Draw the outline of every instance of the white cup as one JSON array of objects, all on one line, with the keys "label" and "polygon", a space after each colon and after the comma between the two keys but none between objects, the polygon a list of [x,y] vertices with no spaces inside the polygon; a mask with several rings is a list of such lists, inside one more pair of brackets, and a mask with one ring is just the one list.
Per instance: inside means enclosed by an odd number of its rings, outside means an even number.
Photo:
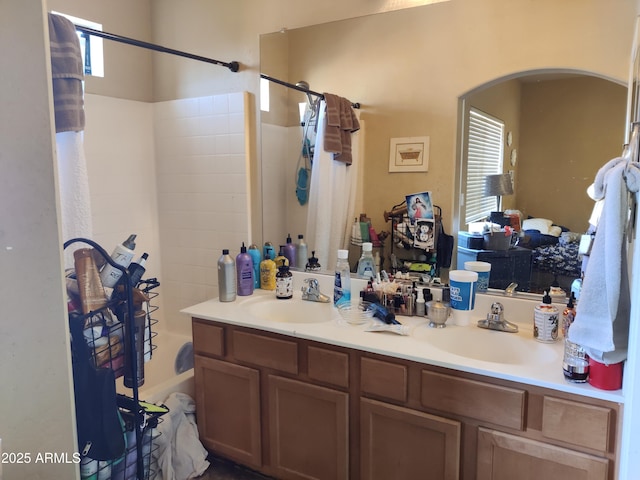
[{"label": "white cup", "polygon": [[491,264],[487,262],[477,261],[468,261],[464,263],[464,269],[468,271],[472,271],[478,273],[478,278],[476,288],[476,292],[487,292],[489,285],[489,281],[491,268]]},{"label": "white cup", "polygon": [[478,280],[478,273],[464,270],[454,270],[449,272],[450,290],[450,303],[453,310],[473,310],[475,305],[475,300],[476,284]]}]

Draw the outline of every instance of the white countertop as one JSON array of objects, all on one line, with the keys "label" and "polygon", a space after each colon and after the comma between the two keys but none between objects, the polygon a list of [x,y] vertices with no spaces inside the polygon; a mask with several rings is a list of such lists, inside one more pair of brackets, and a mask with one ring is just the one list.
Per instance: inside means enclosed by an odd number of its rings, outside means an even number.
[{"label": "white countertop", "polygon": [[[623,404],[622,390],[608,391],[595,388],[588,384],[575,384],[565,380],[562,370],[563,342],[559,341],[552,344],[541,343],[533,339],[531,322],[518,320],[509,315],[509,307],[505,305],[505,318],[519,325],[519,333],[507,333],[481,329],[476,326],[476,321],[486,316],[486,310],[477,306],[491,300],[479,299],[472,314],[473,319],[468,326],[455,325],[448,321],[445,329],[429,328],[426,318],[397,316],[399,322],[410,327],[410,335],[403,336],[388,332],[365,332],[366,325],[351,325],[343,321],[334,305],[309,302],[301,300],[299,291],[294,291],[294,298],[290,300],[276,300],[273,291],[256,290],[252,296],[238,297],[235,302],[221,302],[214,299],[183,309],[182,313],[194,317],[296,337],[422,363],[551,389],[615,402]],[[301,308],[311,316],[317,312],[326,313],[327,321],[318,323],[279,321],[261,312],[265,301],[270,304],[262,311],[266,312],[270,307],[279,308],[285,301],[287,310]],[[497,355],[507,361],[485,361],[478,358],[490,358]],[[447,348],[459,351],[465,341],[469,347],[462,347],[462,354],[451,353]]]}]

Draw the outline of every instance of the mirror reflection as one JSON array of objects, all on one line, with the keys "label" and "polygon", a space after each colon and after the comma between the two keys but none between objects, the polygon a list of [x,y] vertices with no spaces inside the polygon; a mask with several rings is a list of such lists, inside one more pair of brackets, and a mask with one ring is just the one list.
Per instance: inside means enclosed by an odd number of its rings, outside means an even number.
[{"label": "mirror reflection", "polygon": [[[389,231],[392,223],[384,215],[411,193],[429,191],[442,212],[442,224],[456,239],[452,268],[464,268],[458,261],[458,232],[469,231],[462,195],[467,192],[466,120],[472,107],[503,122],[502,161],[499,172],[512,175],[514,194],[501,196],[502,211],[518,210],[523,224],[530,217],[547,220],[569,233],[586,233],[593,202],[585,193],[600,165],[620,153],[623,141],[626,88],[612,80],[611,72],[592,72],[565,68],[566,64],[577,65],[568,58],[550,52],[547,57],[525,58],[529,45],[514,38],[514,51],[521,47],[518,72],[513,72],[513,59],[506,55],[482,55],[483,65],[460,55],[468,36],[462,32],[468,19],[446,31],[442,20],[457,18],[450,3],[345,20],[261,36],[261,72],[294,84],[304,80],[311,90],[334,93],[362,103],[360,118],[364,126],[361,178],[356,197],[355,214],[366,214],[376,232]],[[289,233],[293,238],[305,233],[307,212],[295,195],[304,147],[299,103],[309,102],[305,93],[268,83],[269,111],[262,111],[263,213],[263,239],[282,245]],[[430,136],[430,159],[428,172],[389,172],[390,139]],[[565,272],[540,270],[521,278],[520,291],[563,279]],[[573,42],[567,32],[549,32],[542,43]],[[391,238],[387,238],[382,255],[383,268],[390,268]],[[356,263],[361,249],[356,247],[349,259]],[[506,271],[504,281],[514,280],[514,270]],[[328,252],[328,258],[335,260],[335,252]],[[415,252],[408,251],[406,256],[416,258]],[[575,32],[576,45],[582,36]],[[447,271],[438,272],[446,279]],[[478,47],[486,47],[479,39]],[[309,244],[310,253],[316,246]]]}]

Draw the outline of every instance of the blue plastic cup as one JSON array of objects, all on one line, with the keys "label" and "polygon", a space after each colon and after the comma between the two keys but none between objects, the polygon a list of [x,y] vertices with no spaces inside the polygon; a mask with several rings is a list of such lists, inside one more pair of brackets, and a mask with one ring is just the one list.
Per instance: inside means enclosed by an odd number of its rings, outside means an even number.
[{"label": "blue plastic cup", "polygon": [[468,271],[472,271],[478,273],[478,278],[476,288],[476,292],[480,292],[484,293],[488,291],[489,285],[491,266],[491,264],[487,262],[477,261],[468,261],[464,263],[464,269]]}]

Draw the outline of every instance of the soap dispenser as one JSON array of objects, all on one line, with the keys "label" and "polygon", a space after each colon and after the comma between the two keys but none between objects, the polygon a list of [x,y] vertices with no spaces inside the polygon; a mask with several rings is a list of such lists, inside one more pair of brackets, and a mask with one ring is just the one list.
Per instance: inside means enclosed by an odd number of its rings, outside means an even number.
[{"label": "soap dispenser", "polygon": [[305,270],[309,272],[318,272],[321,270],[321,266],[318,259],[315,255],[315,251],[312,251],[312,255],[308,260]]},{"label": "soap dispenser", "polygon": [[276,298],[281,299],[291,299],[293,295],[293,277],[286,262],[282,261],[278,267],[278,272],[276,275]]},{"label": "soap dispenser", "polygon": [[536,306],[534,312],[534,338],[540,342],[549,343],[553,343],[558,339],[559,321],[559,311],[557,307],[552,304],[552,300],[548,290],[545,290],[542,303]]}]

